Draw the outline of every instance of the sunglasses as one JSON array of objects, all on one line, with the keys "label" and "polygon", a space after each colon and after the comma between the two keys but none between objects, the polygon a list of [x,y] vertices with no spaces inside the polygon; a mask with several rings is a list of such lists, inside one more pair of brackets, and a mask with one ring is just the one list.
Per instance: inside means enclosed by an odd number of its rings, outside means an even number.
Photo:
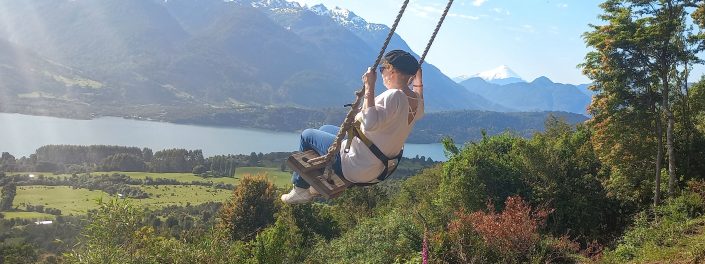
[{"label": "sunglasses", "polygon": [[380,74],[382,74],[384,70],[388,68],[387,66],[380,66],[378,67]]}]

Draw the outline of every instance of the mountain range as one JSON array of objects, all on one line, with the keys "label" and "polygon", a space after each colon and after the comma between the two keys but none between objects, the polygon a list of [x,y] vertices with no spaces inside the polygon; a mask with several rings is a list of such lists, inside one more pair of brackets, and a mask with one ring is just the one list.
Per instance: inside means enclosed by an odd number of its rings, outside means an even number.
[{"label": "mountain range", "polygon": [[[309,7],[282,0],[237,0],[233,1],[211,0],[85,0],[81,1],[63,0],[49,1],[28,0],[4,2],[0,7],[4,22],[0,27],[0,54],[4,54],[0,69],[0,94],[11,104],[45,102],[39,105],[82,104],[96,106],[172,105],[223,108],[247,105],[304,107],[308,108],[337,107],[354,100],[354,93],[361,85],[360,76],[373,61],[389,30],[388,26],[369,23],[352,12],[339,8],[329,9],[321,5]],[[469,91],[446,76],[430,63],[423,66],[428,111],[466,109],[493,110],[510,110]],[[395,34],[388,49],[411,49],[401,37]],[[379,82],[377,93],[384,90]]]},{"label": "mountain range", "polygon": [[[178,118],[193,119],[210,114],[249,109],[279,107],[312,109],[337,108],[354,100],[354,93],[361,85],[360,76],[376,57],[389,29],[386,25],[370,23],[349,10],[318,5],[306,6],[283,0],[57,0],[4,1],[0,6],[3,22],[0,27],[0,111],[87,118],[94,115],[146,116],[151,119],[176,115],[169,112],[179,108]],[[455,82],[429,63],[424,65],[425,98],[427,111],[475,110],[509,112],[514,111],[564,111],[583,114],[591,95],[586,85],[578,86],[556,84],[544,77],[528,83],[505,66]],[[387,50],[397,49],[412,50],[399,35],[394,34]],[[378,80],[378,94],[385,89]]]},{"label": "mountain range", "polygon": [[457,77],[453,79],[470,91],[498,104],[519,111],[529,112],[536,111],[562,111],[583,114],[587,114],[587,108],[594,93],[588,88],[589,84],[576,85],[555,83],[547,77],[542,76],[530,82],[525,81],[505,64],[494,69],[471,75]]}]

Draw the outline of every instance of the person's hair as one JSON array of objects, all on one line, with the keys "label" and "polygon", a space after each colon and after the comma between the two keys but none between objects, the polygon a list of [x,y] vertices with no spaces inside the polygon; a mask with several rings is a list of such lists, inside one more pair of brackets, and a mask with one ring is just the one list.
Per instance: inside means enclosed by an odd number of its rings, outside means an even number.
[{"label": "person's hair", "polygon": [[409,75],[414,75],[417,71],[419,66],[418,61],[415,57],[408,52],[401,50],[393,50],[386,53],[381,63],[384,65],[391,65],[397,70],[404,74]]}]

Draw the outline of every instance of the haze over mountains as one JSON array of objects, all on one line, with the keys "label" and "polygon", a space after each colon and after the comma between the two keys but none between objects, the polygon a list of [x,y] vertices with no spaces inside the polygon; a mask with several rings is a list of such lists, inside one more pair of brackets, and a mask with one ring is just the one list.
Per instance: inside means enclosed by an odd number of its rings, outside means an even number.
[{"label": "haze over mountains", "polygon": [[[4,22],[0,29],[0,39],[6,40],[1,53],[16,56],[11,60],[4,61],[0,74],[17,78],[11,83],[2,78],[3,95],[13,98],[79,102],[89,104],[204,104],[222,107],[241,105],[286,105],[304,107],[336,107],[354,100],[353,91],[359,88],[361,74],[373,61],[388,30],[387,26],[367,23],[352,12],[320,6],[304,7],[285,1],[275,1],[169,0],[51,1],[29,0],[5,2],[0,6]],[[429,63],[425,68],[425,81],[430,88],[426,95],[428,108],[440,110],[463,109],[503,110],[494,104],[456,84]],[[408,45],[396,35],[388,49],[409,49]],[[77,80],[91,80],[98,88],[84,85]]]},{"label": "haze over mountains", "polygon": [[[309,7],[282,0],[239,0],[233,1],[211,0],[87,0],[83,1],[51,0],[4,1],[0,6],[3,23],[0,27],[0,95],[0,111],[18,111],[53,106],[70,107],[110,107],[177,106],[181,108],[217,109],[247,106],[286,106],[308,108],[338,107],[355,99],[352,91],[359,90],[361,74],[373,61],[389,29],[386,25],[369,23],[349,10],[318,5]],[[549,82],[534,83],[523,95],[536,97],[533,104],[520,104],[500,91],[514,92],[528,83],[510,80],[512,88],[471,79],[456,83],[430,64],[424,64],[424,75],[427,111],[452,110],[528,111],[558,110],[583,113],[571,105],[585,100],[562,99],[561,94],[572,94],[568,86],[557,86]],[[395,34],[388,49],[411,49],[401,37]],[[541,89],[553,91],[552,102],[543,102],[548,98]],[[495,78],[494,82],[508,82],[507,78]],[[385,89],[378,83],[378,93]]]},{"label": "haze over mountains", "polygon": [[478,94],[491,101],[518,111],[562,111],[583,114],[587,113],[587,107],[591,100],[593,92],[588,89],[589,84],[575,85],[555,83],[545,76],[542,76],[530,82],[526,82],[516,73],[507,66],[503,65],[494,69],[468,76],[460,76],[453,79],[466,88],[471,92]]}]

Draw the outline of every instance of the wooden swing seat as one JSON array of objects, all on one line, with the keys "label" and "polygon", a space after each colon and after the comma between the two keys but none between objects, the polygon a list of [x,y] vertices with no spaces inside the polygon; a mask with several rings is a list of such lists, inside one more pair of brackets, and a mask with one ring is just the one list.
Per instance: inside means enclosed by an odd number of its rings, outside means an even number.
[{"label": "wooden swing seat", "polygon": [[324,175],[326,163],[320,162],[312,164],[307,161],[319,157],[319,154],[312,150],[302,152],[297,151],[287,158],[287,164],[291,169],[295,171],[308,183],[326,199],[331,199],[339,196],[346,189],[354,184],[335,174],[331,175],[330,180],[326,180]]}]

